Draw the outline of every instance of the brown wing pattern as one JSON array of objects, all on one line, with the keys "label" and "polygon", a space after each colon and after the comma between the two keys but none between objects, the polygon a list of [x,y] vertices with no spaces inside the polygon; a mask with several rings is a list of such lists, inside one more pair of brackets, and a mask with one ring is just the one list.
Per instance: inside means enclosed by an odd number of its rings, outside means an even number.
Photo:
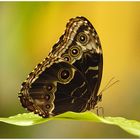
[{"label": "brown wing pattern", "polygon": [[49,53],[48,58],[44,59],[41,63],[37,65],[35,69],[30,73],[28,77],[22,85],[19,95],[19,97],[23,107],[27,108],[30,111],[38,114],[43,117],[48,117],[62,113],[68,111],[80,112],[94,108],[98,101],[98,91],[100,84],[102,75],[103,61],[101,45],[98,35],[95,29],[92,25],[86,18],[82,17],[73,18],[67,23],[65,32],[60,38],[58,42],[54,45],[51,52]]}]

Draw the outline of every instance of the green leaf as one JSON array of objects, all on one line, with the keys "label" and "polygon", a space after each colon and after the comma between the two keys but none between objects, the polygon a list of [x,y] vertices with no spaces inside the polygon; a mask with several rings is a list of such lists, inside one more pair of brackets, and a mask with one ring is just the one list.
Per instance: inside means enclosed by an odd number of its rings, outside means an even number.
[{"label": "green leaf", "polygon": [[133,135],[138,136],[140,137],[140,122],[134,120],[130,120],[120,117],[102,117],[98,116],[95,114],[89,111],[81,113],[67,112],[60,115],[54,116],[56,117],[47,118],[43,118],[33,113],[28,113],[20,114],[6,118],[0,118],[0,121],[3,122],[15,125],[24,126],[28,126],[38,124],[44,123],[51,120],[72,120],[89,121],[98,122],[112,125],[116,125],[118,126],[129,133]]}]

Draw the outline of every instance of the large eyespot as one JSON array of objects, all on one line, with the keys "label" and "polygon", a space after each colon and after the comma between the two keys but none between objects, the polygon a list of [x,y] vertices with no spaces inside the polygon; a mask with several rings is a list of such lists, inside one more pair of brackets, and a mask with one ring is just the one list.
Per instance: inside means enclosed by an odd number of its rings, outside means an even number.
[{"label": "large eyespot", "polygon": [[70,53],[69,51],[70,55],[70,56],[74,57],[78,57],[79,56],[81,52],[81,48],[78,46],[74,46],[70,48]]},{"label": "large eyespot", "polygon": [[66,61],[71,62],[71,58],[68,54],[64,54],[63,56],[62,54],[62,58]]},{"label": "large eyespot", "polygon": [[89,37],[86,33],[82,32],[80,32],[77,36],[77,41],[81,43],[82,45],[86,45],[89,41]]},{"label": "large eyespot", "polygon": [[72,75],[72,71],[70,69],[66,68],[67,69],[63,68],[59,70],[58,75],[58,79],[62,82],[67,82],[71,79]]}]

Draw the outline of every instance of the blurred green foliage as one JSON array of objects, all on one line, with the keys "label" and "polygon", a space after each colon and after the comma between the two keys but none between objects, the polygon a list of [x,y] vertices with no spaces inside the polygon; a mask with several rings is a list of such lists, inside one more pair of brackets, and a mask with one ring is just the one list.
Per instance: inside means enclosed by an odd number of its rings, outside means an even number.
[{"label": "blurred green foliage", "polygon": [[0,118],[0,121],[10,124],[21,126],[27,126],[39,124],[47,122],[51,120],[62,120],[60,121],[69,120],[87,121],[109,124],[112,125],[116,125],[118,126],[127,132],[133,135],[140,137],[140,122],[134,120],[130,120],[120,117],[100,117],[93,113],[89,111],[81,113],[69,112],[68,112],[58,115],[54,117],[47,118],[43,118],[36,114],[32,113],[26,113],[20,114],[13,116],[11,116],[7,118]]}]

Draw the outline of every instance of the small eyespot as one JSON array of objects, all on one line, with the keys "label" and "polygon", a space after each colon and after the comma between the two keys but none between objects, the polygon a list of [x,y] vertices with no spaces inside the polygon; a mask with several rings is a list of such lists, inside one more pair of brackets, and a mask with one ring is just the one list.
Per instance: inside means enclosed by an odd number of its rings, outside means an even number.
[{"label": "small eyespot", "polygon": [[65,56],[67,57],[64,57],[65,62],[66,61],[69,61],[69,57]]},{"label": "small eyespot", "polygon": [[45,97],[46,100],[49,100],[50,99],[50,95],[47,94]]},{"label": "small eyespot", "polygon": [[63,56],[62,54],[62,58],[66,61],[70,62],[71,61],[71,57],[67,54],[64,54]]},{"label": "small eyespot", "polygon": [[49,103],[48,105],[47,103],[46,108],[49,109],[50,107]]},{"label": "small eyespot", "polygon": [[65,82],[69,81],[69,80],[71,77],[72,72],[68,69],[60,69],[58,73],[58,79],[63,82]]},{"label": "small eyespot", "polygon": [[89,36],[85,33],[84,32],[80,32],[77,37],[77,41],[79,41],[82,45],[86,45],[87,44],[89,40]]},{"label": "small eyespot", "polygon": [[72,46],[70,49],[70,53],[69,51],[70,55],[70,56],[75,57],[79,56],[81,52],[81,50],[80,46],[76,45],[77,46]]},{"label": "small eyespot", "polygon": [[39,112],[39,115],[42,115],[42,112]]},{"label": "small eyespot", "polygon": [[75,47],[75,49],[72,49],[72,54],[75,55],[79,52],[78,51]]},{"label": "small eyespot", "polygon": [[48,91],[51,91],[53,87],[51,87],[53,86],[49,84],[47,87]]},{"label": "small eyespot", "polygon": [[51,83],[47,83],[47,86],[46,84],[45,88],[48,92],[52,92],[54,90],[55,86]]}]

